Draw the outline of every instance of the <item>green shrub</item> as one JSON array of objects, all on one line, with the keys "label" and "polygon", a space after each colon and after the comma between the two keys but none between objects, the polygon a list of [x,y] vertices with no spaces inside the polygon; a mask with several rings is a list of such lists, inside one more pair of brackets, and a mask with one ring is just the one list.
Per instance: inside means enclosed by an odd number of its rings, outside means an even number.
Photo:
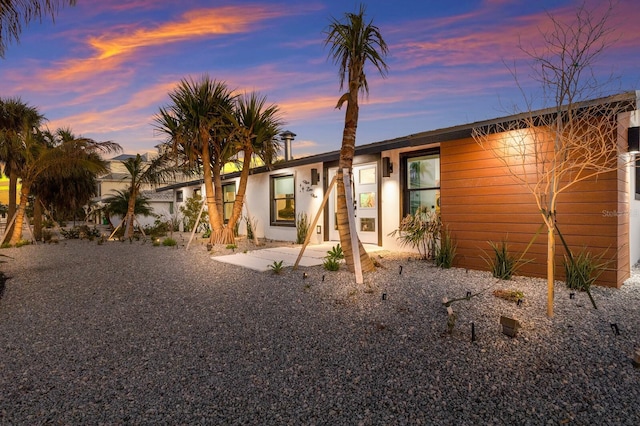
[{"label": "green shrub", "polygon": [[238,247],[237,246],[236,244],[227,244],[226,247],[226,249],[231,249],[229,250],[236,251],[234,250]]},{"label": "green shrub", "polygon": [[165,246],[175,246],[177,245],[177,241],[175,239],[168,237],[170,238],[166,238],[162,241],[162,245]]},{"label": "green shrub", "polygon": [[17,248],[27,245],[30,245],[31,243],[30,241],[26,240],[19,240],[15,245],[16,249]]},{"label": "green shrub", "polygon": [[326,257],[323,263],[324,268],[329,271],[335,271],[339,270],[340,266],[340,262],[336,259],[331,257]]},{"label": "green shrub", "polygon": [[594,308],[598,309],[590,291],[592,285],[603,272],[609,262],[602,260],[605,253],[595,256],[588,252],[583,248],[581,252],[576,255],[565,256],[564,261],[566,284],[569,289],[583,291],[587,293]]},{"label": "green shrub", "polygon": [[456,253],[457,246],[448,228],[446,228],[442,233],[440,244],[436,249],[434,260],[436,266],[447,269],[452,267],[453,263]]},{"label": "green shrub", "polygon": [[327,255],[326,258],[331,258],[337,261],[344,259],[344,253],[342,248],[340,244],[335,245],[337,246],[333,246],[331,250],[327,251]]},{"label": "green shrub", "polygon": [[279,260],[281,261],[274,261],[271,265],[267,266],[276,274],[280,274],[282,272],[283,268],[283,260]]},{"label": "green shrub", "polygon": [[433,258],[437,250],[437,242],[440,236],[442,226],[440,216],[435,210],[431,210],[425,207],[417,209],[414,215],[408,215],[402,220],[399,228],[389,234],[391,236],[397,236],[399,243],[403,246],[407,245],[417,249],[421,256],[421,258],[425,260]]},{"label": "green shrub", "polygon": [[247,238],[247,239],[252,240],[254,239],[254,234],[257,224],[257,219],[249,217],[250,216],[245,216],[244,219],[246,224]]},{"label": "green shrub", "polygon": [[310,224],[306,213],[299,213],[296,222],[296,244],[303,244],[305,241],[309,230]]},{"label": "green shrub", "polygon": [[12,246],[10,243],[6,242],[7,243],[2,243],[0,246],[0,248],[4,249],[9,248],[13,247]]},{"label": "green shrub", "polygon": [[493,256],[491,256],[485,252],[486,256],[483,258],[490,268],[494,277],[504,280],[509,280],[514,275],[521,266],[531,261],[532,260],[523,259],[524,253],[519,257],[517,257],[509,251],[509,248],[506,240],[502,240],[500,244],[490,241],[488,243],[491,247],[493,252]]}]

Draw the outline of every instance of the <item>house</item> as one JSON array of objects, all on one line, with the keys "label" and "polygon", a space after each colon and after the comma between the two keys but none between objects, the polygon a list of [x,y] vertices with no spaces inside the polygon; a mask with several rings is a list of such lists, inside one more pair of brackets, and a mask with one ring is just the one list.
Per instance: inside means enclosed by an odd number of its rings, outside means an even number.
[{"label": "house", "polygon": [[[130,175],[123,163],[128,159],[137,157],[136,155],[128,154],[122,154],[107,160],[108,172],[97,179],[98,182],[97,195],[92,201],[99,206],[103,206],[105,199],[117,193],[117,191],[124,191],[128,190],[130,182]],[[136,218],[141,226],[150,225],[154,224],[156,217],[162,217],[167,220],[174,215],[174,195],[163,192],[158,192],[150,185],[143,185],[141,189],[141,195],[147,199],[155,216],[140,216]],[[108,219],[100,212],[94,214],[93,219],[95,223],[108,224]],[[153,156],[158,154],[155,152],[148,152],[140,155],[144,162],[148,161]],[[122,219],[118,217],[111,217],[112,225],[117,226]],[[180,175],[178,178],[184,180]]]},{"label": "house", "polygon": [[[397,229],[402,218],[421,205],[439,210],[443,224],[447,226],[457,243],[455,266],[473,269],[487,269],[482,253],[489,248],[488,241],[498,242],[506,238],[514,252],[523,252],[543,223],[533,196],[507,173],[504,166],[492,153],[480,146],[472,136],[473,129],[519,120],[519,115],[506,117],[415,134],[356,147],[353,169],[353,180],[357,231],[361,241],[395,251],[406,251],[390,233]],[[630,154],[624,154],[623,165],[617,170],[581,182],[558,198],[558,226],[570,246],[578,250],[584,246],[595,253],[602,253],[610,262],[605,272],[599,277],[598,284],[619,287],[630,275],[631,265],[640,259],[640,187]],[[311,219],[318,211],[330,181],[337,171],[339,152],[334,151],[297,159],[287,159],[268,168],[263,167],[252,169],[247,188],[247,213],[255,222],[257,236],[275,240],[296,241],[295,219],[303,212]],[[640,126],[639,91],[615,96],[615,101],[627,105],[617,117],[618,134],[612,135],[624,149],[638,137],[633,129]],[[335,222],[336,197],[334,192],[323,210],[311,242],[340,241]],[[546,276],[546,234],[542,231],[531,245],[525,256],[532,261],[519,270],[523,275]],[[204,193],[202,180],[162,187],[158,191],[172,191],[177,206],[197,191]],[[232,204],[239,179],[238,172],[223,175],[224,202]],[[556,266],[560,277],[563,251],[558,243]],[[614,97],[590,102],[610,102]]]}]

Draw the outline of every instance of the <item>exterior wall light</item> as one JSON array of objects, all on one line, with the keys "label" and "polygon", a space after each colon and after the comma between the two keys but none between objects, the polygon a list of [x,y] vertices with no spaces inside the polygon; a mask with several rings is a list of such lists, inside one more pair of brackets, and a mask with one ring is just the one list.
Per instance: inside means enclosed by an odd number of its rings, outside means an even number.
[{"label": "exterior wall light", "polygon": [[393,171],[393,165],[391,162],[389,157],[382,157],[382,176],[385,177],[390,177],[390,176]]},{"label": "exterior wall light", "polygon": [[640,153],[640,127],[629,127],[628,130],[628,150],[630,154],[636,154]]}]

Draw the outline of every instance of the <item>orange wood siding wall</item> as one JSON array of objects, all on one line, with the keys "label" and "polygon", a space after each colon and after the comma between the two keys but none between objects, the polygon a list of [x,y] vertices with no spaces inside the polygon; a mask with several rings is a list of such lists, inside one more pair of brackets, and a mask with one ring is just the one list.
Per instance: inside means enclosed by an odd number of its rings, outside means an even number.
[{"label": "orange wood siding wall", "polygon": [[[512,252],[521,254],[540,228],[540,233],[524,258],[534,260],[523,266],[519,274],[540,277],[546,277],[547,233],[533,196],[524,186],[513,179],[503,165],[495,158],[493,153],[482,148],[472,138],[460,140],[441,144],[441,215],[443,223],[457,240],[457,254],[455,266],[473,269],[489,270],[483,250],[490,254],[489,241],[499,242],[506,238]],[[559,228],[574,253],[585,247],[595,255],[605,252],[605,259],[612,261],[596,283],[600,285],[619,287],[629,275],[628,218],[628,203],[626,174],[621,171],[608,173],[575,185],[571,190],[562,193],[558,198],[557,219]],[[557,237],[556,260],[556,279],[564,280],[563,258],[565,251]]]}]

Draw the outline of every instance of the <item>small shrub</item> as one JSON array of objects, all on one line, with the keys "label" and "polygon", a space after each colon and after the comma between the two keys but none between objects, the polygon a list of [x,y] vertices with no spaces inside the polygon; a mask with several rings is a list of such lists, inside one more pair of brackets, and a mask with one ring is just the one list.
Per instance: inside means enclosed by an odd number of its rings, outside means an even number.
[{"label": "small shrub", "polygon": [[19,240],[15,245],[16,249],[17,248],[27,245],[30,245],[31,243],[30,241],[26,240]]},{"label": "small shrub", "polygon": [[61,229],[60,232],[62,236],[66,239],[79,239],[80,237],[80,231],[78,227],[74,227],[67,230],[68,229]]},{"label": "small shrub", "polygon": [[161,242],[159,238],[157,238],[153,240],[152,245],[157,247],[161,245]]},{"label": "small shrub", "polygon": [[309,230],[310,224],[308,221],[308,217],[306,213],[299,213],[296,222],[296,244],[303,244],[305,241]]},{"label": "small shrub", "polygon": [[175,239],[168,237],[163,240],[162,243],[163,246],[175,246],[177,245],[177,241]]},{"label": "small shrub", "polygon": [[569,256],[565,255],[564,262],[567,288],[575,290],[582,291],[587,293],[594,308],[598,309],[590,291],[591,286],[603,272],[608,262],[601,260],[604,256],[604,252],[600,255],[594,256],[584,248],[577,255]]},{"label": "small shrub", "polygon": [[10,248],[13,246],[10,243],[6,242],[7,243],[2,243],[0,246],[0,248],[7,249],[5,248]]},{"label": "small shrub", "polygon": [[396,236],[401,246],[407,245],[417,249],[423,260],[432,259],[436,253],[437,242],[440,236],[442,224],[439,214],[435,210],[431,210],[425,207],[417,209],[414,215],[408,215],[402,220],[399,228],[389,234],[391,236]]},{"label": "small shrub", "polygon": [[254,239],[254,234],[257,224],[257,219],[249,217],[250,216],[245,216],[244,219],[246,224],[247,238],[247,239],[251,240]]},{"label": "small shrub", "polygon": [[283,260],[279,260],[281,261],[274,261],[271,265],[267,266],[272,270],[274,274],[279,274],[282,272],[283,268]]},{"label": "small shrub", "polygon": [[337,261],[344,259],[344,253],[342,248],[340,244],[335,245],[337,246],[332,247],[332,249],[328,251],[327,252],[327,258],[331,258]]},{"label": "small shrub", "polygon": [[227,249],[234,251],[237,247],[237,245],[235,244],[227,244],[226,246],[226,250]]},{"label": "small shrub", "polygon": [[493,251],[493,257],[489,256],[485,251],[486,257],[483,258],[490,268],[494,277],[504,280],[509,280],[514,275],[521,266],[531,261],[532,260],[523,259],[524,253],[518,258],[510,252],[506,240],[504,240],[499,244],[489,241],[488,243],[491,247]]},{"label": "small shrub", "polygon": [[456,250],[457,246],[448,228],[447,228],[442,232],[442,236],[440,244],[436,249],[434,260],[436,266],[446,269],[448,269],[452,267],[454,259],[456,255]]},{"label": "small shrub", "polygon": [[340,266],[340,261],[332,257],[326,257],[324,261],[323,262],[323,266],[326,270],[331,271],[335,271],[339,270]]}]

